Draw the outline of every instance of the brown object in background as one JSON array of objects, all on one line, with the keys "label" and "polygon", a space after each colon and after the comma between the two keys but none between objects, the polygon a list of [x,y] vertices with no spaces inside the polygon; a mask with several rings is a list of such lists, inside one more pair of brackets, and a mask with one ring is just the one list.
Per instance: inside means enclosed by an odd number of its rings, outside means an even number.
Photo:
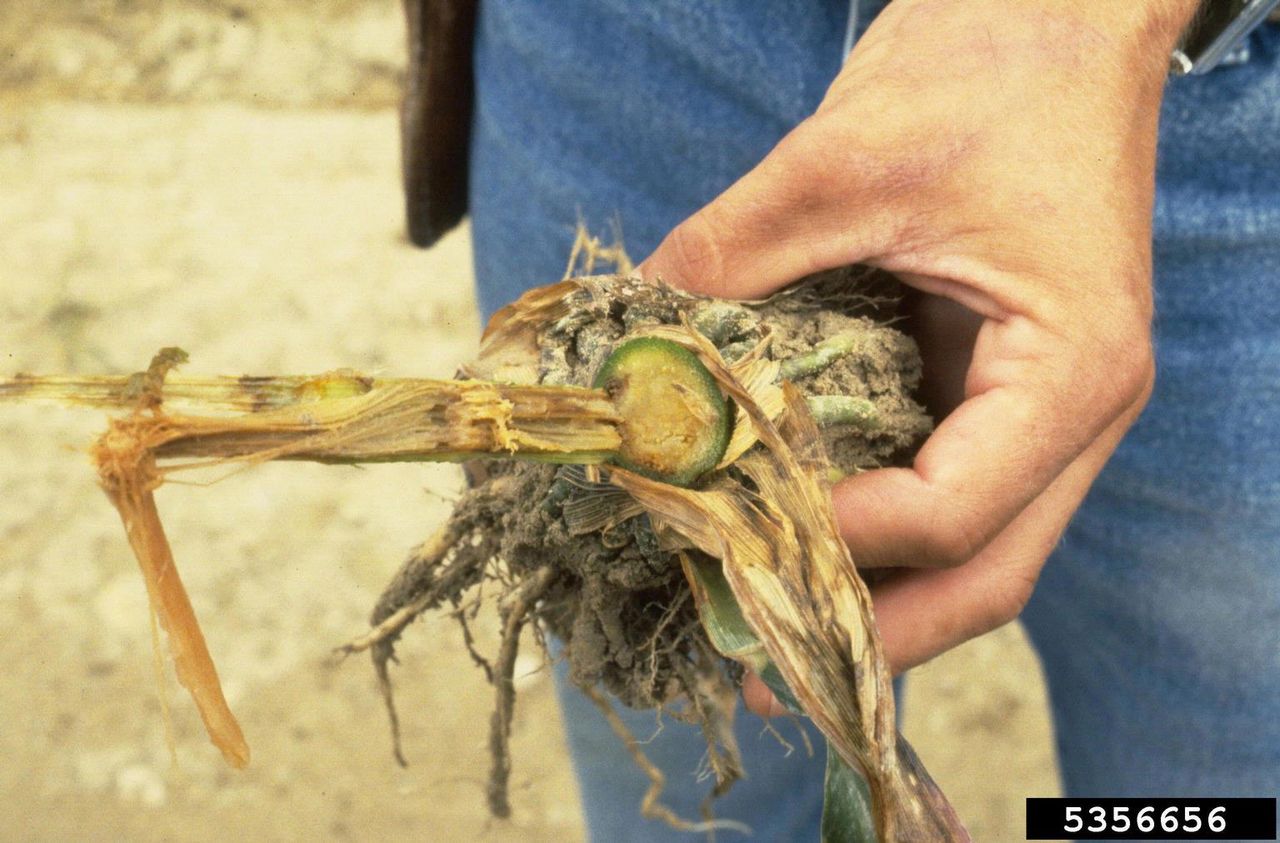
[{"label": "brown object in background", "polygon": [[430,247],[463,219],[467,209],[469,139],[474,97],[472,61],[477,0],[403,0],[408,32],[408,60],[401,114],[402,172],[409,239],[419,247]]}]

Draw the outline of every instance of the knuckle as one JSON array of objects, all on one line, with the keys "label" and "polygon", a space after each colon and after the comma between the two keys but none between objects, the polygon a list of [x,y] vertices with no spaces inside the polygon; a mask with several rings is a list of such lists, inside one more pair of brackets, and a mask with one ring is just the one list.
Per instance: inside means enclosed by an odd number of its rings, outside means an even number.
[{"label": "knuckle", "polygon": [[1095,399],[1101,399],[1103,408],[1111,415],[1117,415],[1144,406],[1152,391],[1155,380],[1155,356],[1151,336],[1149,319],[1136,312],[1128,318],[1101,320],[1083,334],[1077,350],[1083,364],[1082,370],[1090,373],[1081,386],[1088,386]]},{"label": "knuckle", "polygon": [[1114,354],[1109,356],[1113,363],[1107,367],[1117,412],[1123,412],[1129,408],[1144,406],[1153,389],[1155,377],[1155,356],[1149,337],[1135,342],[1130,340]]},{"label": "knuckle", "polygon": [[689,286],[714,295],[724,293],[724,255],[717,232],[717,227],[711,218],[715,212],[709,207],[678,225],[668,236],[665,252],[666,259],[660,266],[665,282],[680,286]]},{"label": "knuckle", "polygon": [[1019,617],[1029,601],[1036,585],[1036,576],[1023,573],[1017,573],[1000,582],[987,596],[981,622],[984,629],[978,630],[980,634],[998,628],[1015,620]]},{"label": "knuckle", "polygon": [[1152,365],[1153,355],[1150,318],[1136,303],[1131,314],[1116,320],[1111,326],[1110,335],[1105,338],[1123,362],[1122,368],[1126,385],[1132,387],[1135,393],[1139,390],[1148,370]]},{"label": "knuckle", "polygon": [[975,556],[985,544],[985,536],[979,536],[968,524],[968,520],[953,512],[936,519],[931,530],[927,535],[925,553],[937,568],[954,568],[963,565]]},{"label": "knuckle", "polygon": [[1134,358],[1134,370],[1131,374],[1129,387],[1135,405],[1140,408],[1146,405],[1151,396],[1154,388],[1156,373],[1156,367],[1154,350],[1151,344],[1148,342],[1143,344],[1141,351]]}]

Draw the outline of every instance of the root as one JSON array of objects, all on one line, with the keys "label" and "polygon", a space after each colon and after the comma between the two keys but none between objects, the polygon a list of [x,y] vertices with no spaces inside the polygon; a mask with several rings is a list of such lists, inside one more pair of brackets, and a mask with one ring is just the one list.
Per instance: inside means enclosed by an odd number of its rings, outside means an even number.
[{"label": "root", "polygon": [[606,696],[596,688],[582,688],[583,693],[597,706],[615,734],[624,744],[636,765],[649,780],[650,785],[642,799],[640,809],[643,816],[649,819],[661,820],[673,829],[696,833],[709,833],[719,830],[731,830],[746,834],[751,834],[750,828],[744,824],[730,820],[705,820],[696,822],[683,819],[659,800],[666,783],[665,775],[644,753],[638,740],[614,709]]},{"label": "root", "polygon": [[649,652],[648,662],[650,693],[656,694],[659,690],[657,682],[660,671],[659,660],[663,657],[671,657],[678,643],[686,636],[682,633],[671,636],[666,645],[661,647],[664,632],[671,626],[675,618],[691,595],[688,591],[683,593],[665,609],[645,647]]},{"label": "root", "polygon": [[606,246],[600,238],[589,233],[584,223],[580,219],[575,230],[575,238],[571,247],[564,278],[568,279],[578,275],[588,276],[595,274],[597,261],[612,265],[618,275],[628,275],[634,270],[634,263],[626,252],[621,236],[620,225],[615,222],[612,243]]},{"label": "root", "polygon": [[437,598],[438,594],[434,590],[424,594],[413,602],[402,607],[365,633],[334,650],[334,655],[340,658],[368,650],[398,636],[419,615],[430,608]]},{"label": "root", "polygon": [[[393,755],[399,766],[408,767],[407,760],[403,753],[400,724],[394,700],[393,688],[389,673],[389,664],[395,660],[394,643],[404,628],[423,612],[435,607],[449,592],[449,587],[462,577],[448,575],[474,566],[469,559],[455,561],[436,582],[434,586],[410,603],[393,612],[368,632],[334,651],[335,658],[342,659],[353,653],[369,650],[377,679],[380,694],[386,707],[391,734]],[[492,666],[475,651],[469,628],[465,622],[465,607],[454,612],[464,631],[464,639],[473,659],[483,668],[492,681]],[[439,553],[441,557],[447,555],[451,545],[444,545]]]},{"label": "root", "polygon": [[[812,742],[804,725],[798,717],[787,711],[783,716],[795,725],[800,736],[806,757],[810,758],[814,757],[815,751]],[[787,757],[795,751],[795,746],[783,736],[771,720],[765,720],[761,734],[768,734],[778,742],[779,746],[783,748]]]},{"label": "root", "polygon": [[[453,578],[447,574],[460,566],[454,565],[432,580],[432,585],[415,599],[386,614],[368,631],[334,650],[334,655],[339,658],[367,650],[385,641],[397,638],[404,628],[441,598]],[[440,566],[461,537],[457,524],[452,520],[424,544],[406,565],[406,569],[412,568],[415,575]],[[374,611],[375,617],[385,608],[380,604]]]},{"label": "root", "polygon": [[487,790],[489,808],[494,815],[503,818],[510,816],[508,785],[511,767],[509,743],[515,698],[514,669],[519,647],[519,638],[531,610],[550,585],[554,577],[554,571],[550,566],[538,570],[522,584],[509,604],[502,609],[503,631],[499,653],[494,666],[494,684],[496,691],[496,705],[491,719],[490,744],[492,763]]},{"label": "root", "polygon": [[767,720],[765,720],[762,729],[762,733],[770,735],[779,745],[784,750],[784,757],[789,757],[795,752],[795,746],[790,742]]},{"label": "root", "polygon": [[[334,657],[339,660],[358,652],[369,651],[383,702],[386,707],[391,734],[393,755],[399,766],[408,767],[402,746],[400,724],[394,700],[394,692],[389,673],[389,663],[394,660],[394,643],[405,628],[423,612],[432,608],[455,589],[461,590],[468,581],[467,574],[478,575],[470,558],[459,559],[439,573],[426,574],[440,567],[464,534],[458,519],[452,519],[417,551],[405,565],[393,586],[408,572],[416,577],[427,576],[432,584],[411,601],[392,610],[385,597],[374,610],[375,625],[367,632],[333,651]],[[388,589],[398,597],[402,593]]]},{"label": "root", "polygon": [[726,680],[718,665],[716,655],[700,646],[698,663],[685,666],[680,672],[707,746],[708,765],[715,778],[715,786],[704,804],[704,815],[709,816],[711,802],[725,794],[743,775],[743,765],[733,726],[737,702],[737,692]]},{"label": "root", "polygon": [[388,665],[394,658],[394,653],[390,644],[385,642],[378,642],[372,652],[372,658],[381,696],[387,711],[392,743],[392,752],[397,763],[402,767],[407,767],[408,763],[403,753],[399,718],[395,705],[393,687],[390,679]]},{"label": "root", "polygon": [[[504,507],[516,487],[511,477],[495,477],[480,487],[467,492],[446,525],[411,555],[384,591],[372,613],[370,630],[335,650],[334,655],[339,660],[353,653],[369,651],[390,724],[393,755],[400,766],[407,766],[401,743],[400,727],[388,664],[394,660],[394,646],[403,630],[421,614],[447,601],[457,602],[463,592],[483,579],[489,560],[496,556],[498,536],[492,525],[477,517],[476,512],[491,507]],[[477,659],[470,641],[470,631],[463,619],[464,607],[458,607],[458,618],[463,621],[464,639]],[[480,661],[490,675],[492,670],[481,657]],[[478,535],[482,538],[477,544],[469,540]]]},{"label": "root", "polygon": [[818,309],[832,309],[851,315],[864,315],[883,324],[890,324],[897,320],[902,296],[900,284],[888,273],[865,266],[853,266],[826,272],[774,294],[769,303],[781,312],[803,312]]},{"label": "root", "polygon": [[475,640],[470,628],[467,617],[468,609],[465,605],[455,609],[452,615],[461,628],[466,649],[473,662],[482,669],[486,677],[486,681],[493,685],[494,679],[493,667],[487,658],[479,653],[475,645]]}]

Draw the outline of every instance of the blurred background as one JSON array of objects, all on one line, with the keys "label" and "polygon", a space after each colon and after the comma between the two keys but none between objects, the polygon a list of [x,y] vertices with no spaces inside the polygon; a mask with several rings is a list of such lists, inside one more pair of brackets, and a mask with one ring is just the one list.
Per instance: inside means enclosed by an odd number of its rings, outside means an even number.
[{"label": "blurred background", "polygon": [[[549,677],[531,645],[518,668],[512,820],[492,821],[483,805],[491,690],[467,657],[452,621],[428,617],[407,630],[395,674],[409,768],[393,763],[385,715],[366,659],[332,664],[330,649],[364,630],[368,610],[406,553],[442,520],[461,481],[453,466],[383,466],[365,469],[273,464],[234,474],[192,475],[159,491],[159,506],[223,681],[254,752],[247,772],[230,771],[208,743],[187,693],[165,678],[178,745],[176,767],[166,748],[143,586],[115,513],[97,488],[84,449],[104,424],[94,411],[0,404],[0,772],[0,840],[369,840],[405,835],[422,839],[572,841],[584,836]],[[178,344],[191,353],[192,374],[316,373],[341,366],[390,375],[447,377],[474,352],[479,327],[471,290],[470,241],[464,228],[427,253],[411,248],[403,236],[395,110],[405,49],[399,5],[392,0],[222,2],[218,0],[24,0],[0,4],[0,378],[20,373],[126,373],[143,368],[158,347]],[[1016,625],[979,639],[914,673],[908,687],[905,730],[979,841],[1021,840],[1024,797],[1058,794],[1040,668]],[[668,771],[672,787],[693,786],[692,771]],[[480,627],[481,648],[495,647],[494,625]]]}]

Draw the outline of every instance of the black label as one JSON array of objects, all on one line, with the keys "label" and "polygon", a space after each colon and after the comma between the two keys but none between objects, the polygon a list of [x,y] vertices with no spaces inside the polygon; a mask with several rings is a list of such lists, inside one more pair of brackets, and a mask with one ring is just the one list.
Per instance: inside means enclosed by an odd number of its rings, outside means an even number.
[{"label": "black label", "polygon": [[1027,798],[1026,803],[1026,836],[1028,840],[1055,840],[1059,839],[1092,840],[1120,839],[1129,840],[1277,840],[1276,798],[1160,798],[1138,799],[1105,798],[1087,799],[1050,798]]}]

